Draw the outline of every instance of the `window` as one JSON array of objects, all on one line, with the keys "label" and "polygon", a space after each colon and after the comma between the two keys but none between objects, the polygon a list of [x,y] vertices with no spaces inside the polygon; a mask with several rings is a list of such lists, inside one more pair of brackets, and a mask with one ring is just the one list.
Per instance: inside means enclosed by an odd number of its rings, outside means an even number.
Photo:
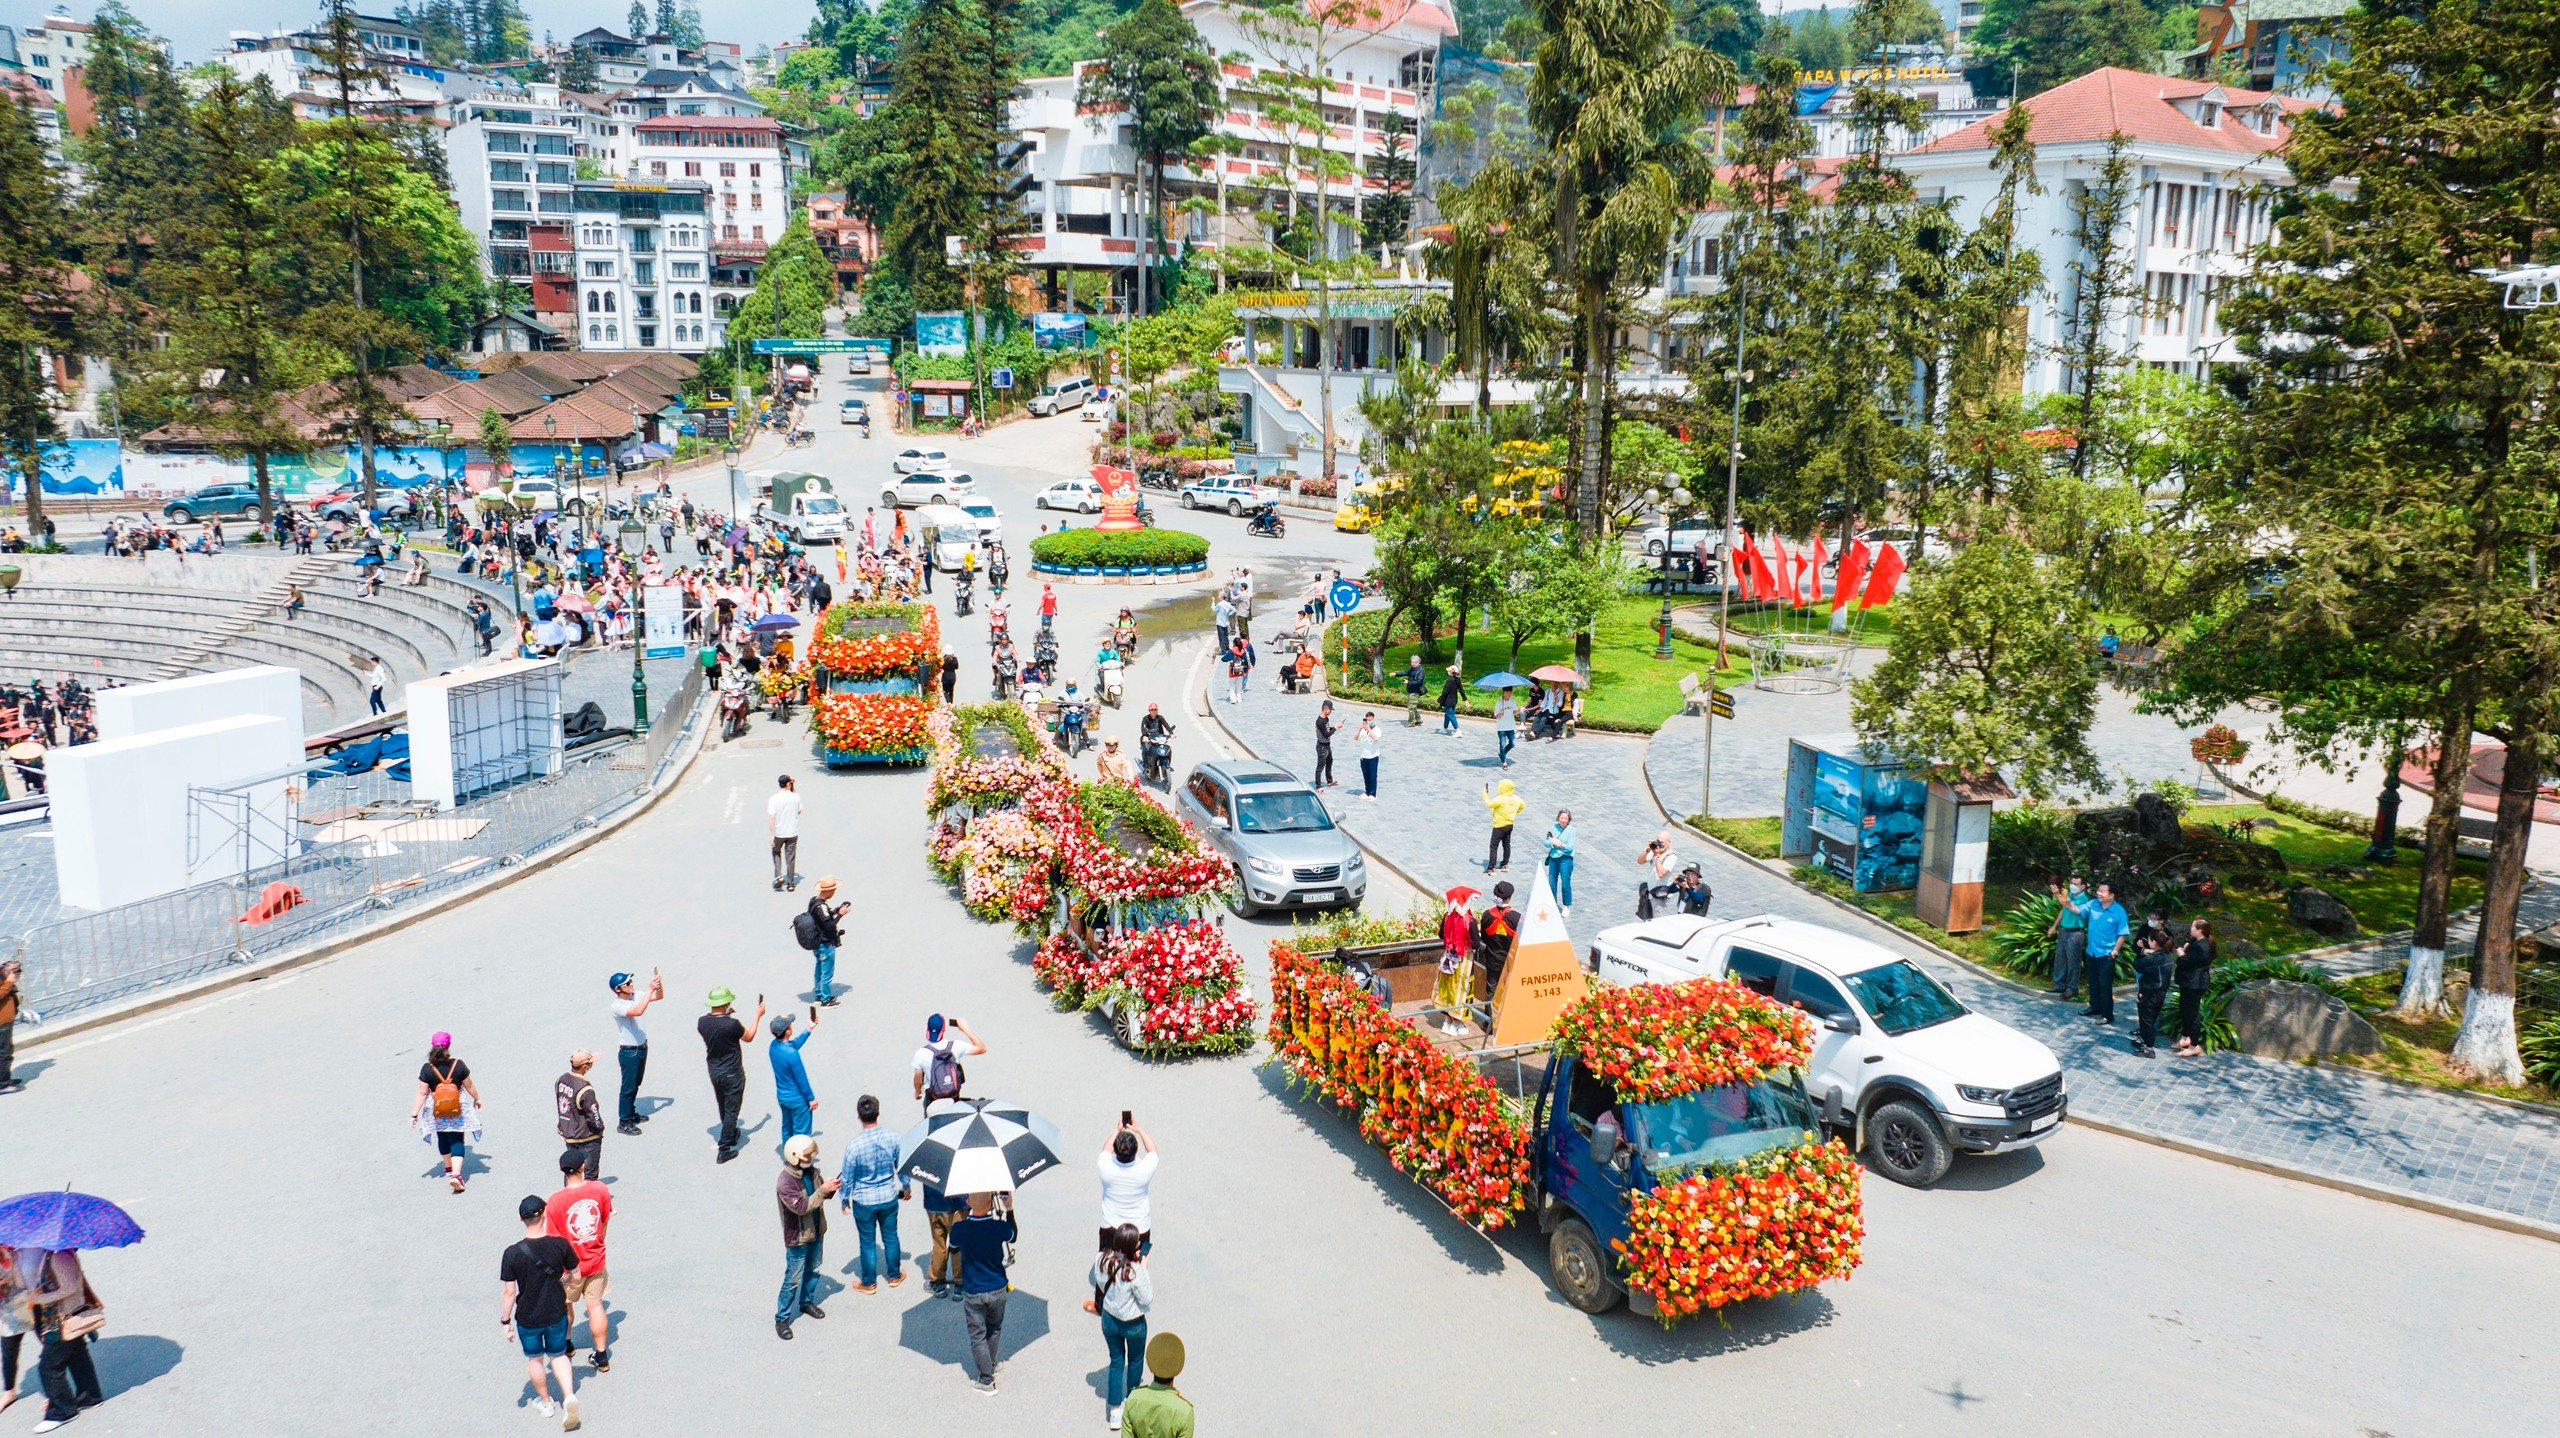
[{"label": "window", "polygon": [[1906,960],[1896,960],[1885,965],[1844,976],[1846,984],[1887,1035],[1896,1037],[1963,1016],[1968,1010],[1933,978]]},{"label": "window", "polygon": [[685,161],[683,165],[682,175],[692,178],[698,178],[702,175],[701,161]]},{"label": "window", "polygon": [[2179,242],[2181,218],[2187,187],[2180,185],[2163,186],[2160,192],[2161,238],[2164,244],[2174,245]]},{"label": "window", "polygon": [[641,347],[654,347],[656,342],[656,329],[652,326],[640,326],[636,328],[637,342]]},{"label": "window", "polygon": [[719,162],[718,174],[722,177],[734,177],[736,173],[736,162],[725,162]]},{"label": "window", "polygon": [[609,342],[618,342],[619,338],[618,325],[608,324],[606,328],[606,337]]},{"label": "window", "polygon": [[605,312],[612,313],[617,310],[617,296],[614,292],[608,291],[603,294]]},{"label": "window", "polygon": [[671,279],[684,280],[692,280],[701,278],[702,266],[698,261],[674,261],[669,264],[669,274]]},{"label": "window", "polygon": [[601,292],[590,291],[586,297],[586,308],[589,313],[599,313],[601,309]]},{"label": "window", "polygon": [[721,231],[721,237],[725,240],[735,241],[738,235],[737,225],[731,224],[722,226]]},{"label": "window", "polygon": [[1828,979],[1802,966],[1790,964],[1786,967],[1786,1000],[1817,1020],[1850,1016],[1851,1011],[1839,988]]},{"label": "window", "polygon": [[655,282],[653,263],[648,261],[635,261],[633,271],[634,284],[649,285]]},{"label": "window", "polygon": [[748,167],[748,173],[751,178],[757,178],[761,176],[761,163],[751,162]]},{"label": "window", "polygon": [[589,260],[584,263],[583,272],[588,278],[609,279],[613,274],[613,262],[608,260]]},{"label": "window", "polygon": [[1745,948],[1735,948],[1728,954],[1726,978],[1750,990],[1769,998],[1777,998],[1780,973],[1786,966],[1774,957]]},{"label": "window", "polygon": [[761,210],[763,206],[764,195],[760,190],[749,195],[750,204],[749,209],[754,210]]},{"label": "window", "polygon": [[763,242],[765,238],[765,230],[763,226],[757,225],[752,228],[752,239],[756,242]]}]

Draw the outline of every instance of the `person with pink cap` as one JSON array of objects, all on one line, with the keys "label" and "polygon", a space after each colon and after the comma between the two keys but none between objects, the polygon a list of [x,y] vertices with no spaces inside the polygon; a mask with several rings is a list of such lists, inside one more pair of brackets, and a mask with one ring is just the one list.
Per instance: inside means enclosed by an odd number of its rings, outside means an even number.
[{"label": "person with pink cap", "polygon": [[443,1162],[451,1193],[461,1194],[466,1186],[464,1171],[468,1144],[481,1138],[481,1100],[467,1065],[452,1054],[452,1035],[440,1030],[431,1036],[429,1051],[420,1071],[409,1124],[436,1148]]}]

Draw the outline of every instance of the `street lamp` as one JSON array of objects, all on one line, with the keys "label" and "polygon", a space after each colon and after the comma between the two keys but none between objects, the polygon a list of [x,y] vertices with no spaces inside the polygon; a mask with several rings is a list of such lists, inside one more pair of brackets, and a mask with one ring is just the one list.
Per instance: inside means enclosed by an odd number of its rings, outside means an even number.
[{"label": "street lamp", "polygon": [[1673,481],[1668,492],[1649,487],[1645,492],[1646,503],[1656,506],[1662,515],[1665,531],[1661,555],[1660,574],[1661,607],[1657,622],[1659,635],[1655,658],[1667,661],[1673,658],[1671,615],[1671,566],[1678,515],[1691,499],[1689,491],[1673,475],[1665,475]]},{"label": "street lamp", "polygon": [[638,570],[639,562],[646,548],[646,531],[635,512],[626,515],[618,530],[619,548],[629,570],[633,603],[633,651],[632,694],[634,709],[633,735],[645,736],[649,729],[647,688],[643,663],[647,645],[645,588]]},{"label": "street lamp", "polygon": [[722,451],[727,474],[729,497],[728,519],[735,520],[738,508],[738,488],[740,476],[740,450],[736,440],[736,419],[733,413],[729,439]]}]

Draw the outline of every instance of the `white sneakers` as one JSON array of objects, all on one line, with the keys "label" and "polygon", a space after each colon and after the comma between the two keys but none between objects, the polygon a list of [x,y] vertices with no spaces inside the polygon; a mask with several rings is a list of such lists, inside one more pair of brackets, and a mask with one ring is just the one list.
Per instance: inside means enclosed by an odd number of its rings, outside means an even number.
[{"label": "white sneakers", "polygon": [[1122,1411],[1120,1406],[1112,1405],[1107,1408],[1106,1426],[1109,1430],[1118,1431],[1122,1428]]},{"label": "white sneakers", "polygon": [[558,1415],[560,1409],[546,1396],[537,1396],[536,1410],[543,1417],[550,1418]]},{"label": "white sneakers", "polygon": [[577,1431],[581,1426],[577,1399],[574,1394],[565,1399],[562,1425],[563,1431]]}]

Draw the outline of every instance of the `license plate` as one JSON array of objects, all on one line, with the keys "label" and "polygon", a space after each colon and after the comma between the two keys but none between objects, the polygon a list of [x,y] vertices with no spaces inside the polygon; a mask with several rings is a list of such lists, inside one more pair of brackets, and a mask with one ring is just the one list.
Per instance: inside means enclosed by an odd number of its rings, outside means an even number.
[{"label": "license plate", "polygon": [[1307,901],[1311,903],[1321,903],[1334,901],[1340,897],[1340,890],[1311,891],[1307,896]]}]

